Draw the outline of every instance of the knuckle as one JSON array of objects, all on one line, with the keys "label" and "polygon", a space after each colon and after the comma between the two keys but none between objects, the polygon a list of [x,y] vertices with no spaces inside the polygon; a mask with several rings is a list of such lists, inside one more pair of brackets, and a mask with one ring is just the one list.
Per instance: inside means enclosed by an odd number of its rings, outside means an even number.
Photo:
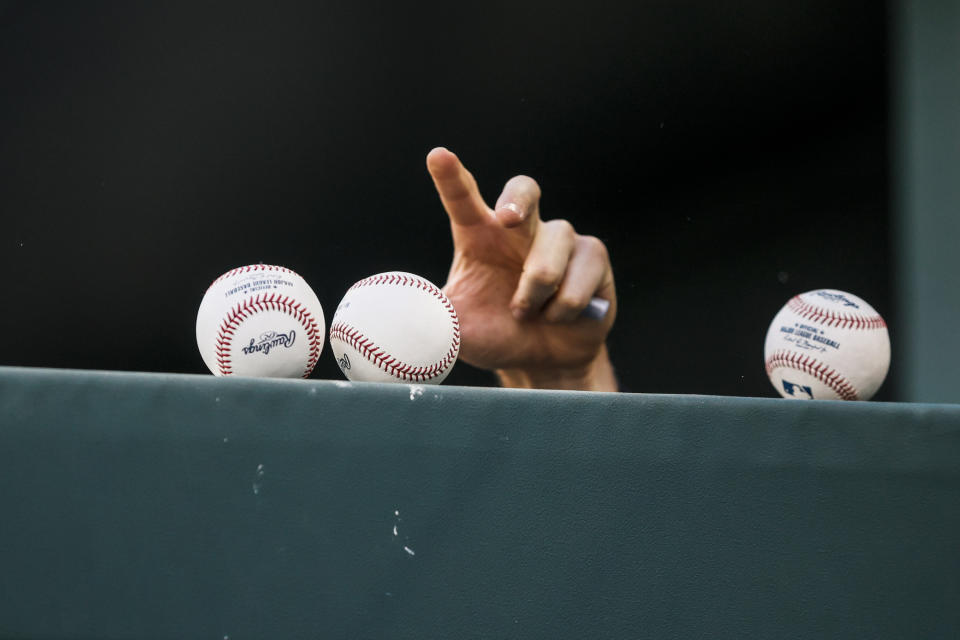
[{"label": "knuckle", "polygon": [[594,236],[579,236],[578,241],[582,249],[590,254],[598,257],[605,261],[609,260],[608,250],[604,242]]},{"label": "knuckle", "polygon": [[514,300],[511,304],[511,308],[523,313],[527,312],[531,307],[532,304],[529,298],[525,296],[519,298]]},{"label": "knuckle", "polygon": [[519,175],[514,178],[518,183],[532,198],[539,199],[541,195],[541,190],[539,185],[535,179],[526,175]]},{"label": "knuckle", "polygon": [[505,186],[505,190],[514,193],[530,203],[534,203],[538,202],[541,196],[541,190],[537,182],[531,177],[524,175],[518,175],[510,179]]},{"label": "knuckle", "polygon": [[563,273],[557,269],[548,265],[538,265],[529,269],[526,274],[529,281],[532,285],[541,288],[554,286],[561,280]]},{"label": "knuckle", "polygon": [[568,292],[559,292],[555,299],[555,304],[565,311],[578,311],[586,306],[589,300],[580,295],[575,294]]},{"label": "knuckle", "polygon": [[544,223],[545,225],[549,225],[554,232],[565,237],[574,237],[576,234],[573,225],[568,221],[564,219],[553,219]]}]

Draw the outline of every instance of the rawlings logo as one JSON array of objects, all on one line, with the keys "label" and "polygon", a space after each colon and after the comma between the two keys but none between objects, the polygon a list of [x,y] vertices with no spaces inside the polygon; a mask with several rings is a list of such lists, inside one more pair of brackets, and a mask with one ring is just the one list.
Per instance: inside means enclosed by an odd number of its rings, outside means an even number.
[{"label": "rawlings logo", "polygon": [[859,305],[852,301],[842,294],[838,293],[831,293],[824,291],[816,291],[815,294],[816,295],[832,302],[842,303],[845,306],[860,309]]},{"label": "rawlings logo", "polygon": [[259,342],[251,339],[249,345],[242,348],[243,353],[248,355],[256,353],[262,353],[266,356],[274,347],[281,347],[288,348],[293,345],[296,337],[295,331],[292,330],[287,334],[271,331],[266,332],[261,335]]}]

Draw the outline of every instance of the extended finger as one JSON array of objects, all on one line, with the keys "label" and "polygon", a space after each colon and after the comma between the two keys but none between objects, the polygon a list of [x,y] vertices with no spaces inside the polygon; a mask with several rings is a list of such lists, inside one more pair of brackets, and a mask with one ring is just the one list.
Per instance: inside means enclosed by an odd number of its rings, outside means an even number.
[{"label": "extended finger", "polygon": [[511,303],[511,309],[516,318],[529,318],[539,312],[549,298],[555,294],[564,278],[574,246],[576,236],[571,225],[564,220],[552,220],[540,224],[524,263],[523,270]]},{"label": "extended finger", "polygon": [[[580,318],[596,294],[603,293],[610,274],[609,258],[603,243],[596,238],[587,236],[578,236],[563,279],[557,292],[544,308],[543,316],[546,321],[559,323],[572,322]],[[596,304],[604,299],[598,298]]]},{"label": "extended finger", "polygon": [[505,228],[515,228],[527,233],[532,238],[536,232],[540,220],[539,211],[539,203],[541,196],[541,190],[536,181],[527,176],[515,176],[507,182],[494,208],[497,219]]},{"label": "extended finger", "polygon": [[443,205],[453,223],[466,226],[488,222],[490,213],[479,192],[475,179],[462,164],[455,154],[442,147],[437,147],[429,152],[426,159],[427,166]]}]

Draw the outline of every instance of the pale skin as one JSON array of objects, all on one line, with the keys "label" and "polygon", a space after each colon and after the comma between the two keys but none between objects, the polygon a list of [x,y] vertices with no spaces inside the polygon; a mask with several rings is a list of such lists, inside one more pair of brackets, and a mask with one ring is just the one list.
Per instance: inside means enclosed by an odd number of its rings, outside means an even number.
[{"label": "pale skin", "polygon": [[[445,290],[460,315],[462,338],[460,358],[471,365],[495,372],[504,387],[607,391],[617,391],[617,384],[605,342],[616,316],[617,305],[613,274],[605,245],[595,237],[579,235],[567,220],[541,220],[539,186],[531,177],[517,176],[508,181],[492,209],[483,199],[474,178],[453,153],[439,146],[428,153],[426,163],[451,224],[454,254]],[[600,321],[579,316],[594,296],[610,301],[610,309]]]}]

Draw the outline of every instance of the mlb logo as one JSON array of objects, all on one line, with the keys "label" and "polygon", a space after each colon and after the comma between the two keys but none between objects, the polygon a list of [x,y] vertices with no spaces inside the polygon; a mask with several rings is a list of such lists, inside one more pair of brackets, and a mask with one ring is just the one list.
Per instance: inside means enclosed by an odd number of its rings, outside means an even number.
[{"label": "mlb logo", "polygon": [[793,383],[783,380],[782,382],[784,390],[789,396],[797,398],[813,399],[813,396],[811,387]]}]

